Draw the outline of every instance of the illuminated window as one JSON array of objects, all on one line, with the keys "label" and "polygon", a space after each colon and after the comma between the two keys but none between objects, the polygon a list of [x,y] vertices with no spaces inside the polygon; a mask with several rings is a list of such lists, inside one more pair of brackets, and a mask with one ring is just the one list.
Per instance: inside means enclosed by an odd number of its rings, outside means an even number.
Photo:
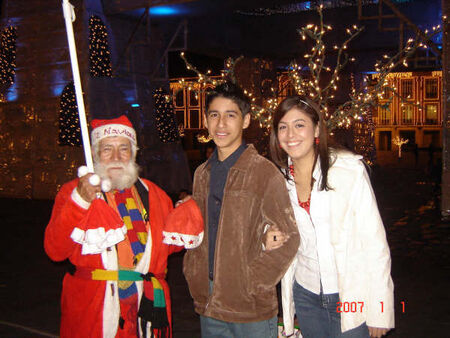
[{"label": "illuminated window", "polygon": [[190,90],[189,93],[189,107],[194,107],[192,106],[198,107],[199,105],[199,100],[198,95],[196,90]]},{"label": "illuminated window", "polygon": [[438,120],[438,109],[437,104],[429,104],[425,105],[425,118],[426,124],[437,124]]},{"label": "illuminated window", "polygon": [[414,109],[413,105],[409,104],[405,104],[402,108],[402,117],[401,115],[402,124],[412,124],[413,122],[413,117]]},{"label": "illuminated window", "polygon": [[387,125],[391,123],[391,111],[389,110],[389,106],[383,106],[379,107],[379,124]]},{"label": "illuminated window", "polygon": [[185,111],[183,110],[175,110],[176,119],[178,124],[182,124],[184,127],[185,128],[187,127],[185,121]]},{"label": "illuminated window", "polygon": [[199,129],[203,126],[201,126],[201,121],[200,110],[198,109],[190,109],[189,112],[189,128],[192,129]]},{"label": "illuminated window", "polygon": [[379,134],[379,143],[378,150],[383,151],[390,151],[391,149],[392,134],[391,131],[380,131]]},{"label": "illuminated window", "polygon": [[429,78],[431,79],[425,79],[425,99],[434,99],[438,98],[438,80],[434,78]]},{"label": "illuminated window", "polygon": [[399,136],[401,139],[408,140],[408,144],[407,142],[403,147],[405,147],[405,151],[408,148],[413,147],[416,142],[415,139],[415,131],[413,130],[400,130],[399,132]]},{"label": "illuminated window", "polygon": [[383,88],[383,92],[382,99],[389,99],[392,95],[392,90],[390,86],[387,86]]},{"label": "illuminated window", "polygon": [[402,79],[401,82],[401,94],[402,98],[406,99],[410,99],[413,98],[413,80],[411,79]]},{"label": "illuminated window", "polygon": [[440,143],[441,139],[440,131],[436,130],[424,130],[423,139],[423,146],[428,147],[432,144],[435,147],[440,147]]},{"label": "illuminated window", "polygon": [[184,91],[185,90],[181,89],[176,93],[175,98],[175,107],[180,107],[180,108],[185,106],[184,95]]}]

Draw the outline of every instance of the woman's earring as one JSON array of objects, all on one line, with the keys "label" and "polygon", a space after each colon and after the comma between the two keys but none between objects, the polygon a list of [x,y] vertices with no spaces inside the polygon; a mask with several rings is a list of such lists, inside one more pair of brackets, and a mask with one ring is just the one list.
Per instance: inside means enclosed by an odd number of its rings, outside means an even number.
[{"label": "woman's earring", "polygon": [[282,149],[281,143],[280,145],[279,143],[279,148]]},{"label": "woman's earring", "polygon": [[315,144],[318,145],[319,145],[320,141],[319,137],[316,137],[315,140]]}]

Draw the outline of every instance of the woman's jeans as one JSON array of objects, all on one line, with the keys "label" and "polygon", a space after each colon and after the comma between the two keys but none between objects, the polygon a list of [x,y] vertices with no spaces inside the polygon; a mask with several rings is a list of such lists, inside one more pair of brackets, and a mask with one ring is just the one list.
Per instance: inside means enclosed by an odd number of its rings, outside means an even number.
[{"label": "woman's jeans", "polygon": [[303,338],[369,338],[369,334],[368,329],[365,323],[353,329],[349,330],[344,333],[341,332],[341,318],[340,314],[337,310],[337,304],[339,301],[339,293],[329,294],[322,294],[318,295],[307,290],[294,281],[293,293],[295,308],[299,325]]}]

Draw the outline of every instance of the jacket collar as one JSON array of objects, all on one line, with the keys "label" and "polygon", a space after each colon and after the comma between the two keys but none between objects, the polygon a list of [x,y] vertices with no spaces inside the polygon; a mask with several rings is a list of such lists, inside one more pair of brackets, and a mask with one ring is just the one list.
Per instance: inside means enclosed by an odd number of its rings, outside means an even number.
[{"label": "jacket collar", "polygon": [[[254,144],[247,144],[247,147],[232,167],[232,169],[236,169],[239,170],[244,171],[248,170],[248,161],[253,157],[257,155],[259,154],[253,145]],[[210,171],[211,166],[211,162],[209,158],[207,161],[202,164],[201,172]]]}]

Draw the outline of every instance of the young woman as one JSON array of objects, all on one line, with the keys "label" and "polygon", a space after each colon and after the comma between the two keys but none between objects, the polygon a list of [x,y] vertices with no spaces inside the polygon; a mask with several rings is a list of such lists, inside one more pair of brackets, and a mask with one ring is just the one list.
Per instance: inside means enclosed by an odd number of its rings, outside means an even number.
[{"label": "young woman", "polygon": [[[327,144],[327,131],[320,110],[309,98],[294,96],[282,101],[274,115],[270,144],[272,159],[283,171],[301,238],[300,245],[297,255],[282,281],[283,316],[286,336],[293,334],[293,320],[296,312],[301,332],[304,338],[357,337],[381,337],[394,326],[393,285],[390,273],[391,260],[385,232],[367,172],[361,156],[346,151],[330,148]],[[271,229],[267,235],[266,250],[276,249],[285,239],[279,229]]]}]

